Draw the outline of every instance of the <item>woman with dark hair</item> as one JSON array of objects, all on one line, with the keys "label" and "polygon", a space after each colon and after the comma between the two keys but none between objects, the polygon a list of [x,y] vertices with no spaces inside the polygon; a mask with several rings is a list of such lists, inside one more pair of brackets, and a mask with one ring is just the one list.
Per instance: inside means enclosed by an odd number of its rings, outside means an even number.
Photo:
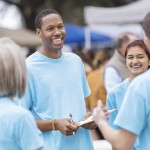
[{"label": "woman with dark hair", "polygon": [[[107,96],[106,104],[109,109],[117,109],[117,111],[111,113],[110,117],[108,121],[111,126],[116,129],[119,129],[119,127],[115,125],[114,126],[114,121],[119,111],[124,97],[126,93],[126,91],[131,81],[138,75],[144,72],[149,68],[150,62],[150,55],[144,43],[144,41],[140,40],[135,40],[127,46],[125,53],[125,55],[126,65],[129,71],[130,75],[131,76],[116,86],[111,90],[110,91]],[[133,148],[134,150],[139,148],[139,144],[137,140]]]},{"label": "woman with dark hair", "polygon": [[[150,69],[149,69],[135,78],[134,79],[130,84],[125,94],[121,108],[116,118],[114,123],[121,128],[118,130],[116,130],[110,127],[107,122],[107,117],[102,109],[102,104],[99,100],[97,107],[94,110],[93,114],[95,122],[99,125],[98,126],[101,130],[106,139],[112,144],[113,148],[120,150],[127,150],[131,149],[137,136],[139,137],[140,145],[140,150],[149,150],[150,146],[150,141],[149,143],[150,135],[150,104]],[[150,23],[150,12],[144,17],[143,21],[144,41],[150,53],[150,27],[149,29]],[[134,72],[137,72],[141,67],[143,61],[140,61],[139,66],[137,66],[137,70],[133,65],[133,68],[135,68]],[[138,58],[145,61],[145,53]],[[130,55],[128,56],[129,58],[127,59],[130,59]],[[143,56],[144,54],[144,59],[142,58]],[[128,53],[129,54],[130,50]]]}]

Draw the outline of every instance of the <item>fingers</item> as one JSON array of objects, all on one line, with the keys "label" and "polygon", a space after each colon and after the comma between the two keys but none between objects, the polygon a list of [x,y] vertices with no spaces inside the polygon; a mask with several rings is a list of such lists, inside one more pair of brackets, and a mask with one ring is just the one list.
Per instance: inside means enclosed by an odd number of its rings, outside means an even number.
[{"label": "fingers", "polygon": [[75,135],[76,132],[74,131],[68,131],[64,133],[66,136]]},{"label": "fingers", "polygon": [[101,100],[98,100],[97,105],[97,107],[93,110],[93,114],[94,116],[97,112],[98,111],[102,110],[103,106],[104,107]]},{"label": "fingers", "polygon": [[78,124],[72,121],[69,120],[71,119],[64,118],[62,119],[57,119],[57,123],[56,121],[57,125],[57,129],[63,134],[69,136],[70,135],[74,135],[76,131],[78,128],[79,127],[75,124]]},{"label": "fingers", "polygon": [[98,105],[93,111],[93,115],[94,117],[97,113]]},{"label": "fingers", "polygon": [[67,127],[66,125],[66,130],[65,135],[69,136],[70,135],[75,135],[76,130],[77,132],[78,126],[77,128],[77,123],[73,121],[70,121],[70,118],[68,121],[69,123]]},{"label": "fingers", "polygon": [[82,126],[84,128],[93,130],[94,129],[97,127],[97,124],[94,122],[90,123],[89,123]]},{"label": "fingers", "polygon": [[76,132],[67,128],[67,129],[63,131],[63,134],[67,136],[74,135],[75,135]]},{"label": "fingers", "polygon": [[98,100],[97,106],[101,108],[102,107],[103,107],[102,101],[100,100]]}]

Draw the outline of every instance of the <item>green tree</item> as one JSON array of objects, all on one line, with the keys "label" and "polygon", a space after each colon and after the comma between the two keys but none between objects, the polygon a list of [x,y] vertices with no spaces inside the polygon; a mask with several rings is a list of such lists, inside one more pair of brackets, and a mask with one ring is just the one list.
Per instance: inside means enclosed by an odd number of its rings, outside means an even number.
[{"label": "green tree", "polygon": [[13,4],[17,6],[20,10],[25,20],[26,25],[28,29],[34,30],[34,20],[37,13],[43,9],[47,8],[51,8],[55,9],[60,12],[65,22],[66,23],[70,23],[83,25],[84,24],[83,11],[84,6],[90,5],[93,6],[110,7],[121,6],[137,0],[101,0],[97,1],[91,0],[2,0],[10,4]]}]

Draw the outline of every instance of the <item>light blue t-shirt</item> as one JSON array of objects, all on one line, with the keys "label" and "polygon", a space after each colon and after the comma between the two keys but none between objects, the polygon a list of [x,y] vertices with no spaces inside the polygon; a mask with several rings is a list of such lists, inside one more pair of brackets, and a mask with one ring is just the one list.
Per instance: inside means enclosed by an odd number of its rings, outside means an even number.
[{"label": "light blue t-shirt", "polygon": [[6,98],[0,98],[0,150],[35,150],[42,147],[43,145],[43,139],[41,133],[38,129],[37,127],[34,119],[30,112],[20,107],[15,105],[10,99]]},{"label": "light blue t-shirt", "polygon": [[128,88],[124,99],[120,110],[115,121],[115,124],[119,126],[119,127],[127,130],[133,133],[138,136],[139,136],[140,146],[140,150],[149,150],[150,148],[150,141],[149,143],[150,137],[150,68],[149,70],[135,78],[131,83]]},{"label": "light blue t-shirt", "polygon": [[[74,121],[78,122],[82,120],[86,113],[85,98],[90,95],[90,90],[87,82],[85,73],[84,66],[80,58],[76,55],[72,53],[68,53],[62,52],[62,56],[57,59],[48,58],[48,57],[36,51],[35,53],[26,59],[29,76],[28,78],[29,80],[25,97],[22,101],[22,105],[31,111],[33,115],[36,119],[45,120],[50,120],[64,118],[69,118],[69,114],[71,113]],[[55,131],[43,132],[43,136],[45,141],[45,150],[82,150],[84,149],[89,150],[93,150],[93,145],[90,130],[85,129],[80,127],[74,136],[66,136],[59,132],[60,131]]]},{"label": "light blue t-shirt", "polygon": [[[129,78],[126,79],[122,82],[110,90],[110,91],[107,96],[106,103],[106,107],[107,105],[108,109],[117,109],[117,111],[112,112],[110,115],[110,117],[108,121],[109,125],[111,125],[114,129],[118,129],[120,128],[116,125],[114,125],[114,122],[120,109],[122,103],[128,87],[130,82]],[[134,147],[133,145],[132,150],[139,150],[139,141],[137,137],[135,144],[134,142]],[[127,104],[130,105],[130,104],[131,103]]]},{"label": "light blue t-shirt", "polygon": [[115,125],[114,126],[114,121],[120,109],[124,97],[129,84],[129,78],[120,83],[110,90],[111,91],[107,94],[106,105],[108,109],[117,109],[117,111],[112,112],[110,115],[110,117],[108,121],[109,125],[111,125],[113,128],[118,129],[120,128],[118,127]]}]

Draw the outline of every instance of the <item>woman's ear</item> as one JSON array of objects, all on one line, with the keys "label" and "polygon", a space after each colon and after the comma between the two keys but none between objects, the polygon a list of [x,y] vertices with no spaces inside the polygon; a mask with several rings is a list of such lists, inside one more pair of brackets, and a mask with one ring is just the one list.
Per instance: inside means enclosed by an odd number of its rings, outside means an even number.
[{"label": "woman's ear", "polygon": [[40,39],[42,34],[40,29],[36,29],[36,30],[37,35]]}]

